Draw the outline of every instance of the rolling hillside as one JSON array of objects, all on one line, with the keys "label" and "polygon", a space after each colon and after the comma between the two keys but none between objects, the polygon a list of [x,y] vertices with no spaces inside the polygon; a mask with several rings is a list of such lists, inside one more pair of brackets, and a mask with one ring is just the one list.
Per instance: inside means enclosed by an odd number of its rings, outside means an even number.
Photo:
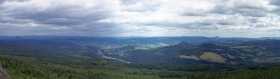
[{"label": "rolling hillside", "polygon": [[[141,40],[133,40],[133,42],[125,43],[128,40],[132,41],[133,38],[116,41],[112,41],[119,38],[92,38],[64,37],[12,37],[8,38],[0,38],[0,63],[10,76],[13,79],[278,79],[280,70],[279,65],[279,48],[280,40],[274,39],[269,39],[225,38],[211,38],[195,39],[201,42],[189,43],[188,41],[198,37],[180,37],[184,40],[176,40],[179,38],[169,38],[167,40],[173,40],[173,43],[166,43],[165,41],[157,40],[157,43],[142,43],[151,39],[155,40],[159,38],[142,38]],[[111,42],[107,43],[96,42],[101,39],[105,42]],[[159,45],[159,43],[165,43],[165,45]],[[167,39],[167,38],[160,38],[161,39]]]}]

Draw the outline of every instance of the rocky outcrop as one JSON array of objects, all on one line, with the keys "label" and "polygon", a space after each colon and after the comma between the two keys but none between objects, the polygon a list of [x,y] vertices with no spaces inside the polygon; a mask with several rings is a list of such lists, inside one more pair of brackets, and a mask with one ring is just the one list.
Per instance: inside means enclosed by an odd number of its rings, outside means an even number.
[{"label": "rocky outcrop", "polygon": [[1,65],[0,67],[0,79],[10,79],[7,73],[2,67]]}]

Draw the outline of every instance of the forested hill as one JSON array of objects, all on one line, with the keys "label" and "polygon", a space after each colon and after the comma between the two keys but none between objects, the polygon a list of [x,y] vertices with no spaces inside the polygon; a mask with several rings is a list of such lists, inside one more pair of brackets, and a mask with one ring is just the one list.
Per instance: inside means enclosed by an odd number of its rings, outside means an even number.
[{"label": "forested hill", "polygon": [[[76,37],[0,37],[0,68],[2,64],[2,70],[0,69],[0,79],[82,79],[280,79],[280,56],[279,52],[280,46],[280,40],[273,38],[261,38],[257,39],[241,38],[217,38],[197,37],[151,38],[98,38]],[[4,73],[7,71],[8,75]]]}]

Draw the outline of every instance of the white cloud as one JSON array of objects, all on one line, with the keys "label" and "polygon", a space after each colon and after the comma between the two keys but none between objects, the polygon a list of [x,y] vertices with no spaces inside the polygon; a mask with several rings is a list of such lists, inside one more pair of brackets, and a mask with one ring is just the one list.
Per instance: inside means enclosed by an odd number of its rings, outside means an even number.
[{"label": "white cloud", "polygon": [[[7,31],[1,31],[2,35],[8,34],[9,35],[36,35],[40,34],[55,35],[68,35],[103,36],[191,36],[195,35],[210,36],[265,36],[280,36],[276,33],[280,33],[279,5],[277,4],[278,0],[78,0],[32,0],[4,0],[0,2],[0,23],[1,27],[0,30],[9,30]],[[19,31],[15,32],[17,29],[22,29]]]}]

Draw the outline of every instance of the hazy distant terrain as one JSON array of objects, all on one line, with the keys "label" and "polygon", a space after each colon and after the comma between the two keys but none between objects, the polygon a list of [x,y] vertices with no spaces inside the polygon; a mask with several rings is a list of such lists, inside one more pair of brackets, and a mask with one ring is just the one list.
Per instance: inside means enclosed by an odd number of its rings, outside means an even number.
[{"label": "hazy distant terrain", "polygon": [[280,71],[278,67],[280,63],[280,45],[280,40],[276,38],[230,38],[208,37],[165,37],[143,38],[108,37],[59,37],[55,36],[43,37],[30,36],[28,37],[0,37],[0,59],[1,63],[11,76],[12,79],[203,79],[276,79],[280,78]]}]

